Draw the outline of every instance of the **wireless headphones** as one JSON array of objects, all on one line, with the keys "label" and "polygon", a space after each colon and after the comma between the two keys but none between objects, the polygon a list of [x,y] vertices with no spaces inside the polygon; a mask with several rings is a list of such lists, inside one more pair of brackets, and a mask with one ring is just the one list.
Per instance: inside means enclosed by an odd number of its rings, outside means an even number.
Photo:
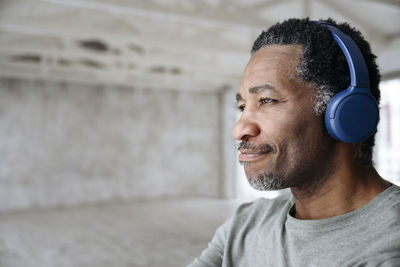
[{"label": "wireless headphones", "polygon": [[341,49],[347,61],[350,71],[351,83],[348,88],[336,94],[330,101],[327,107],[325,115],[325,124],[328,131],[331,136],[336,139],[348,143],[357,143],[366,139],[375,132],[378,121],[379,114],[378,105],[369,88],[369,78],[367,66],[360,50],[356,44],[352,39],[337,28],[327,22],[312,21],[326,27],[330,30],[334,39]]}]

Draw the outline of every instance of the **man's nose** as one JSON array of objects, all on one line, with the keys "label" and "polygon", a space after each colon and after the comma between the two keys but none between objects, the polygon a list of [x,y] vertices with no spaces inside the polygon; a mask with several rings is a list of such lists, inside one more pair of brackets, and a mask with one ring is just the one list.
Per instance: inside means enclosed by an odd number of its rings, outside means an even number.
[{"label": "man's nose", "polygon": [[255,120],[251,113],[244,111],[241,115],[240,119],[239,120],[235,125],[233,129],[233,136],[236,140],[240,141],[245,139],[259,135],[260,131],[259,125],[258,124]]}]

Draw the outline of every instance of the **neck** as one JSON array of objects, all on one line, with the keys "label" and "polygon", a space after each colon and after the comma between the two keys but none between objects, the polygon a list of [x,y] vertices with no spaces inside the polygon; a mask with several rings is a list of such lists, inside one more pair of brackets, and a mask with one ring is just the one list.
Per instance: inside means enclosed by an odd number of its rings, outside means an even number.
[{"label": "neck", "polygon": [[388,182],[382,179],[373,167],[366,167],[356,163],[352,159],[352,152],[349,145],[341,144],[344,148],[338,150],[341,151],[335,159],[335,166],[341,166],[336,167],[334,171],[329,173],[329,177],[324,177],[323,182],[318,183],[314,189],[307,188],[306,190],[300,188],[292,187],[291,190],[295,198],[296,212],[295,216],[299,219],[308,219],[308,220],[329,218],[344,214],[364,206],[380,193],[390,186]]}]

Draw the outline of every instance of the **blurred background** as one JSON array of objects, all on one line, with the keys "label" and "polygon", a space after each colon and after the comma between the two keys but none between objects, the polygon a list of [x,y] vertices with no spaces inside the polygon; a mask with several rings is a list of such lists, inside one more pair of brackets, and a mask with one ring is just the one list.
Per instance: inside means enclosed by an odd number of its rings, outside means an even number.
[{"label": "blurred background", "polygon": [[381,175],[395,183],[400,184],[400,22],[400,2],[396,0],[230,0],[158,0],[138,1],[116,0],[0,0],[0,266],[186,266],[206,247],[217,227],[230,216],[239,203],[259,197],[274,197],[277,193],[264,194],[250,189],[237,161],[236,145],[230,133],[237,118],[234,96],[240,84],[241,73],[247,62],[251,46],[260,31],[279,21],[289,17],[334,18],[340,22],[347,21],[362,31],[377,56],[383,77],[382,89],[381,118],[374,157],[377,168]]}]

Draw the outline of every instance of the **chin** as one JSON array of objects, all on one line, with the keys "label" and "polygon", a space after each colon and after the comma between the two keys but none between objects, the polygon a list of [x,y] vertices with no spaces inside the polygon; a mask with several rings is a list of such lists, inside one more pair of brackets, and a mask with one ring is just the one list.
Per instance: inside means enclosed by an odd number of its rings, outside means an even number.
[{"label": "chin", "polygon": [[288,186],[285,182],[283,178],[271,172],[266,172],[255,174],[248,174],[246,171],[247,180],[248,178],[249,183],[254,189],[262,191],[270,191],[281,190],[287,188],[288,188]]},{"label": "chin", "polygon": [[268,175],[273,174],[273,168],[267,167],[265,163],[263,164],[259,162],[246,162],[242,163],[244,170],[245,173],[247,177],[256,177],[262,175],[264,175],[268,173]]}]

